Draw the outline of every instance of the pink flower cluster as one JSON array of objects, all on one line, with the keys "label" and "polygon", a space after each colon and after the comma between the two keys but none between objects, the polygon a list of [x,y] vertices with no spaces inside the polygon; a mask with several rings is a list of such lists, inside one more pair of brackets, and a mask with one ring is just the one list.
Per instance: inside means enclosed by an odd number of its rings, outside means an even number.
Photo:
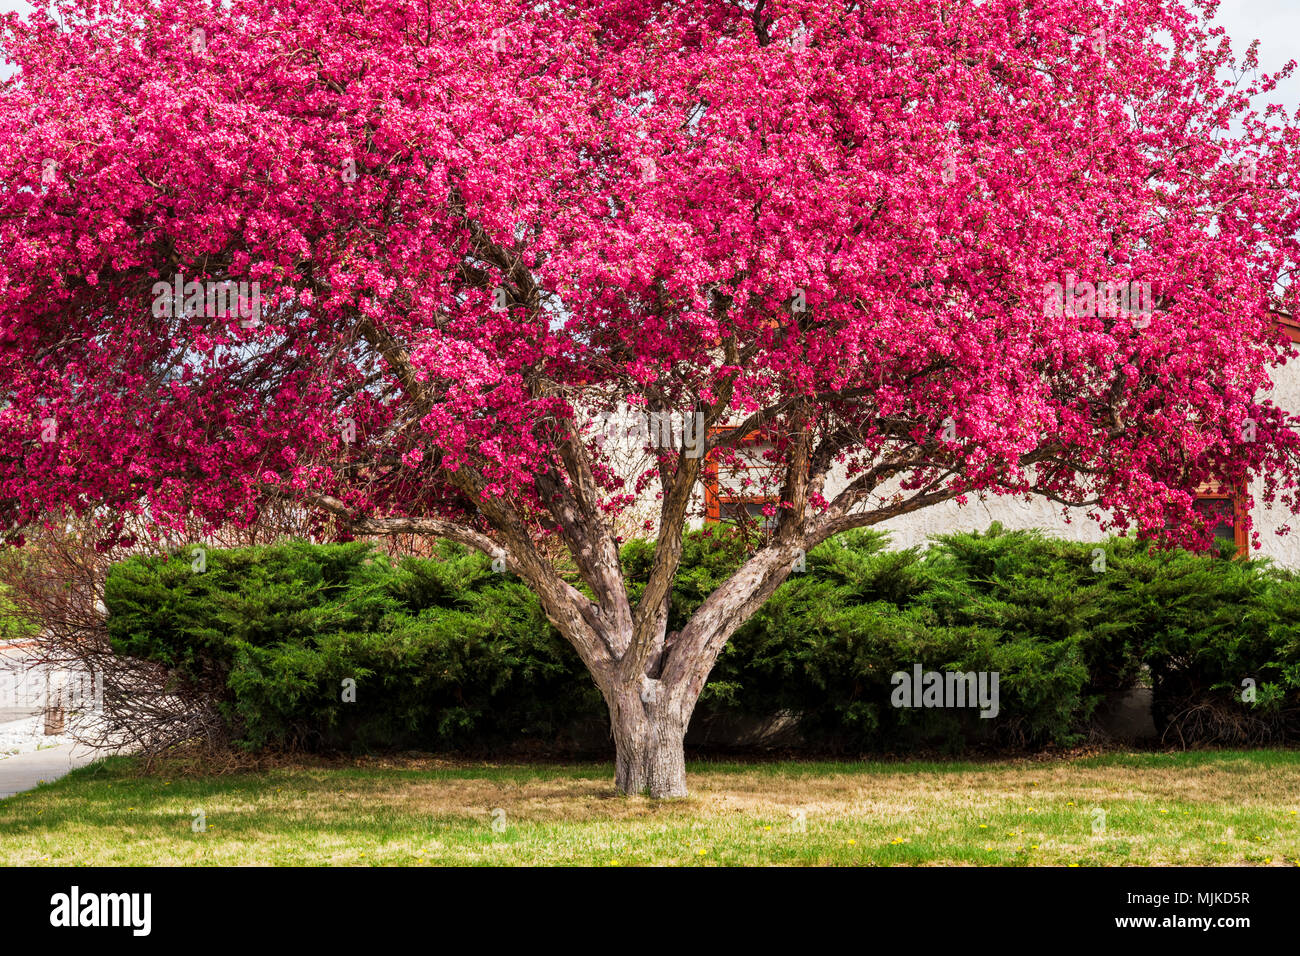
[{"label": "pink flower cluster", "polygon": [[[611,395],[683,414],[724,402],[727,420],[773,408],[771,427],[793,433],[788,408],[852,476],[899,448],[929,448],[908,474],[959,490],[1041,490],[1065,500],[1094,500],[1118,522],[1160,527],[1196,483],[1265,474],[1268,495],[1295,490],[1295,420],[1261,398],[1286,350],[1275,317],[1296,304],[1298,131],[1284,116],[1251,112],[1250,91],[1219,84],[1228,52],[1179,0],[936,3],[932,0],[734,4],[710,0],[585,0],[557,6],[502,0],[378,0],[362,9],[323,3],[61,0],[61,17],[4,15],[2,43],[17,72],[0,93],[0,496],[10,528],[62,507],[143,510],[161,524],[197,513],[213,523],[249,521],[268,492],[338,496],[361,514],[429,514],[476,522],[486,501],[509,500],[529,521],[552,510],[557,485],[579,480],[565,446]],[[1066,275],[1142,279],[1155,303],[1144,325],[1094,309],[1048,319],[1042,289]],[[153,309],[154,287],[179,275],[195,282],[257,283],[260,322]],[[580,435],[611,508],[632,503],[590,433]]]}]

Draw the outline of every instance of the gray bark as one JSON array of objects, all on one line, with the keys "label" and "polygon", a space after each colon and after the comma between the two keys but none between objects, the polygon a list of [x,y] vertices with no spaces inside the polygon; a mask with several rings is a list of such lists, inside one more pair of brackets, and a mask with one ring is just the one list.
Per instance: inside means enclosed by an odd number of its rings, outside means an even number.
[{"label": "gray bark", "polygon": [[618,791],[625,795],[647,795],[654,798],[687,796],[684,750],[684,737],[687,721],[681,707],[672,701],[658,682],[648,678],[639,685],[623,686],[606,693],[616,751],[615,783]]}]

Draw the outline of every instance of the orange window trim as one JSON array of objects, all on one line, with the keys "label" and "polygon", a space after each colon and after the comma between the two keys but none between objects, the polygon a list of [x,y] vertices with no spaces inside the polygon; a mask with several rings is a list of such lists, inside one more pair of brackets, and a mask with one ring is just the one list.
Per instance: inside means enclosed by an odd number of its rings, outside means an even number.
[{"label": "orange window trim", "polygon": [[1239,557],[1249,556],[1249,540],[1246,528],[1248,513],[1245,485],[1243,481],[1231,490],[1207,489],[1196,495],[1196,501],[1231,501],[1234,538],[1234,543]]},{"label": "orange window trim", "polygon": [[[780,502],[779,496],[767,495],[751,495],[728,493],[722,493],[720,486],[717,459],[711,452],[706,459],[703,471],[703,481],[705,493],[705,522],[712,525],[723,520],[723,510],[725,506],[738,505],[742,507],[753,504],[775,504]],[[760,432],[755,431],[745,435],[735,447],[736,451],[748,443],[753,443],[763,437]],[[709,430],[710,437],[728,432],[729,428],[715,426]],[[738,465],[734,470],[756,470],[762,467],[758,465]]]}]

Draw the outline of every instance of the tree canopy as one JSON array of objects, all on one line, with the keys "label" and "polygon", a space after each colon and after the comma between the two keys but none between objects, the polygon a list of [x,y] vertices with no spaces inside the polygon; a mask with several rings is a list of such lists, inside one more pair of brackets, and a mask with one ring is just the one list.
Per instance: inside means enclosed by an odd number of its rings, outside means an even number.
[{"label": "tree canopy", "polygon": [[[793,556],[834,534],[975,492],[1034,493],[1093,509],[1105,526],[1209,532],[1187,521],[1196,486],[1263,475],[1266,495],[1295,506],[1297,423],[1263,397],[1287,347],[1275,320],[1294,309],[1297,129],[1281,110],[1253,111],[1276,81],[1235,60],[1206,3],[1177,0],[835,0],[543,0],[230,0],[65,0],[27,18],[6,15],[0,42],[16,70],[0,92],[0,504],[10,530],[60,508],[134,511],[165,527],[196,515],[213,524],[251,521],[269,499],[299,501],[349,533],[428,532],[506,556],[606,689],[658,680],[684,720],[725,637],[788,575]],[[755,431],[770,437],[778,488],[772,537],[677,637],[665,635],[666,604],[705,458],[658,446],[645,473],[622,474],[602,451],[597,416],[623,407],[703,417],[713,458]],[[656,567],[634,603],[619,568],[613,517],[646,495],[656,496]],[[555,547],[578,569],[576,584],[555,571]]]}]

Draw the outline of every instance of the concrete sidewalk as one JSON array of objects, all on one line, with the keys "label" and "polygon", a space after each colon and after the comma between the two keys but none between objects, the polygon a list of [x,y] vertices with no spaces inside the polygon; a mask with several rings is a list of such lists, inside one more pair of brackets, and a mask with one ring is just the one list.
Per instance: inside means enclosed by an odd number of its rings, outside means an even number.
[{"label": "concrete sidewalk", "polygon": [[50,782],[66,774],[71,770],[93,762],[107,755],[106,751],[96,750],[77,743],[68,743],[56,747],[0,758],[0,799],[34,788],[41,782]]}]

